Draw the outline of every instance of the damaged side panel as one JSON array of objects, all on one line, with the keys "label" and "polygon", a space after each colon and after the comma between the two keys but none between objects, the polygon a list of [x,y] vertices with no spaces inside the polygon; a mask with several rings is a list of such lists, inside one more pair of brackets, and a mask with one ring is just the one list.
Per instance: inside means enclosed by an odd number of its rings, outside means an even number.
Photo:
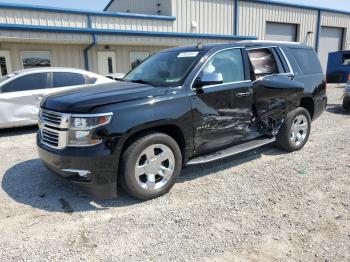
[{"label": "damaged side panel", "polygon": [[304,85],[302,83],[292,80],[285,76],[279,75],[270,75],[272,76],[267,76],[255,81],[253,86],[255,107],[254,109],[259,132],[271,136],[276,135],[281,127],[288,113],[292,110],[300,106],[300,101],[302,97],[304,89]]},{"label": "damaged side panel", "polygon": [[34,91],[14,92],[4,93],[0,93],[0,128],[7,128],[23,126],[30,125],[35,125],[37,122],[39,107],[40,102],[44,94],[43,90],[32,90]]}]

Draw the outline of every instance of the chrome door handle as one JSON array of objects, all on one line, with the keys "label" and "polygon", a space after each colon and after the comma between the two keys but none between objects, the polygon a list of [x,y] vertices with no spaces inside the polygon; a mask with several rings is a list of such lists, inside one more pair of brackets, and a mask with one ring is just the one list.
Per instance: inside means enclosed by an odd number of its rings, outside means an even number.
[{"label": "chrome door handle", "polygon": [[249,92],[244,92],[246,93],[237,93],[236,96],[239,97],[246,97],[251,95],[253,93]]}]

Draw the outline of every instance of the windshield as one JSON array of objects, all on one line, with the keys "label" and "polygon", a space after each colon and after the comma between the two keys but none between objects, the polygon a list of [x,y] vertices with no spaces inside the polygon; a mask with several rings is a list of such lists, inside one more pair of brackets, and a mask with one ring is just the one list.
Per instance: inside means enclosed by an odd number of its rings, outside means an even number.
[{"label": "windshield", "polygon": [[162,86],[166,87],[173,86],[177,86],[181,85],[187,75],[193,67],[199,60],[202,56],[204,52],[194,51],[189,52],[166,52],[158,53],[152,56],[146,60],[141,64],[129,73],[123,80],[130,82],[135,82],[148,84],[156,86]]}]

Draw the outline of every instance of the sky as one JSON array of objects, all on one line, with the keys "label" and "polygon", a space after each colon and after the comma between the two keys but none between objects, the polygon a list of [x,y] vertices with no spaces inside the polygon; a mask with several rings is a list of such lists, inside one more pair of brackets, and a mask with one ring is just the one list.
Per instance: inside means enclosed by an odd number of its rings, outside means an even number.
[{"label": "sky", "polygon": [[[0,0],[0,3],[9,3],[26,4],[46,6],[60,7],[65,8],[80,9],[98,11],[102,11],[104,7],[108,4],[109,0]],[[288,3],[292,3],[305,5],[309,5],[341,10],[350,12],[350,0],[270,0],[271,2],[275,1],[279,1]]]}]

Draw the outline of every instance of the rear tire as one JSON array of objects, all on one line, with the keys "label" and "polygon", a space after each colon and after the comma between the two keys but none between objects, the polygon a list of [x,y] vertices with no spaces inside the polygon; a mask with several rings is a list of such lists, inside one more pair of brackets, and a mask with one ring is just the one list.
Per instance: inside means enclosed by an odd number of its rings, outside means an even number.
[{"label": "rear tire", "polygon": [[166,194],[173,186],[181,172],[182,164],[182,156],[181,151],[176,141],[171,137],[163,133],[149,133],[131,143],[122,155],[120,179],[121,185],[128,194],[140,200],[149,200]]},{"label": "rear tire", "polygon": [[278,134],[276,143],[279,148],[288,152],[298,151],[298,150],[302,149],[308,140],[310,134],[311,128],[311,118],[309,112],[304,108],[300,107],[290,112],[289,112]]}]

